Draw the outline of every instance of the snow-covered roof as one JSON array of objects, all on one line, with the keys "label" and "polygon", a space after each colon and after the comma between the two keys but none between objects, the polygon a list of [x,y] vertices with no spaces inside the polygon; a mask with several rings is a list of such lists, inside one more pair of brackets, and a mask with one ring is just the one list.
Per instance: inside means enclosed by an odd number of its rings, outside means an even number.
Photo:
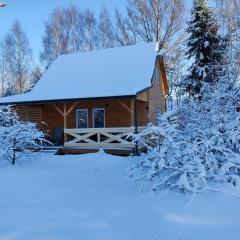
[{"label": "snow-covered roof", "polygon": [[138,43],[138,44],[131,46],[100,50],[89,52],[84,52],[60,56],[45,73],[40,81],[35,86],[31,92],[23,94],[8,97],[0,98],[0,103],[34,102],[41,101],[75,99],[86,98],[109,97],[134,95],[138,92],[146,88],[151,86],[151,79],[153,72],[156,55],[155,48],[155,44]]}]

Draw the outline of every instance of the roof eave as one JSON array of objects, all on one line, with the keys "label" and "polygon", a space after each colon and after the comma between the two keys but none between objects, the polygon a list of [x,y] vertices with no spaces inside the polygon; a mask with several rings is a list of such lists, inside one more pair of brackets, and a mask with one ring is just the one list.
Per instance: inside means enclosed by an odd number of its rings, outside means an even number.
[{"label": "roof eave", "polygon": [[137,92],[136,95],[138,95],[152,88],[152,84],[151,86],[145,88]]},{"label": "roof eave", "polygon": [[27,105],[40,104],[57,103],[62,103],[80,101],[85,101],[102,100],[106,100],[117,99],[122,98],[120,99],[127,98],[136,98],[136,97],[139,92],[137,94],[129,95],[108,96],[98,97],[79,98],[58,99],[43,100],[29,101],[21,101],[11,102],[7,102],[1,103],[0,101],[0,106],[9,105]]}]

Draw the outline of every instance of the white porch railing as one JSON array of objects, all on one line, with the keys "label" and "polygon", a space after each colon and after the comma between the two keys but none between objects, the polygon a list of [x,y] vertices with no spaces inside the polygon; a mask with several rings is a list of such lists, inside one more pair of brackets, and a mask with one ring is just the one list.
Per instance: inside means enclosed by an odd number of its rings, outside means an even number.
[{"label": "white porch railing", "polygon": [[[127,137],[130,133],[135,131],[135,127],[129,127],[127,128],[93,128],[71,129],[64,129],[64,133],[68,140],[64,142],[64,147],[67,148],[96,149],[101,148],[106,149],[117,149],[121,148],[128,149],[133,149],[135,145]],[[138,131],[142,131],[145,127],[138,127]]]}]

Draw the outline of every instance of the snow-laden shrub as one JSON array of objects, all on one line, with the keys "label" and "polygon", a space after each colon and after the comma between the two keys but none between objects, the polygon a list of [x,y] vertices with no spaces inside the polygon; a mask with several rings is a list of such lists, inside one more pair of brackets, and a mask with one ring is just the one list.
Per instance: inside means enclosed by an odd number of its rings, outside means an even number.
[{"label": "snow-laden shrub", "polygon": [[217,190],[222,185],[229,182],[232,186],[240,189],[240,112],[238,107],[240,99],[239,91],[235,85],[223,82],[213,85],[206,84],[204,90],[204,97],[199,100],[186,98],[179,108],[165,114],[160,117],[158,126],[149,125],[147,129],[135,136],[136,141],[147,148],[148,152],[142,156],[141,160],[132,170],[132,176],[142,187],[146,186],[150,186],[153,191],[159,191],[168,189],[175,190],[186,193],[197,193],[209,189],[213,189]]},{"label": "snow-laden shrub", "polygon": [[44,133],[36,128],[36,124],[28,122],[24,122],[20,121],[18,116],[14,110],[9,107],[0,107],[0,160],[4,159],[10,161],[14,165],[18,159],[19,159],[23,156],[27,157],[27,155],[31,154],[34,149],[40,149],[43,143],[46,143],[46,140],[44,138]]}]

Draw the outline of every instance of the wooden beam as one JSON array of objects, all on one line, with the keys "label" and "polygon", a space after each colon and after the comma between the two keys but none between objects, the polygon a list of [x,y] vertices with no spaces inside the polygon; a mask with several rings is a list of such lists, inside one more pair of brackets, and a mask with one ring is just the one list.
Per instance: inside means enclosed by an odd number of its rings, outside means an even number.
[{"label": "wooden beam", "polygon": [[[134,120],[135,134],[139,133],[138,132],[138,117],[137,102],[138,101],[135,97],[134,102]],[[139,154],[138,143],[136,140],[135,145],[135,155],[138,156]]]},{"label": "wooden beam", "polygon": [[118,100],[118,101],[122,107],[126,109],[130,114],[131,112],[131,108],[129,108],[127,104],[126,104],[120,100]]},{"label": "wooden beam", "polygon": [[[74,133],[78,134],[91,133],[107,133],[105,132],[112,133],[129,133],[134,131],[134,127],[125,127],[121,128],[82,128],[68,129],[64,129],[65,133],[70,134],[74,134]],[[143,130],[146,127],[142,127]]]},{"label": "wooden beam", "polygon": [[163,91],[164,97],[169,94],[169,88],[168,84],[166,71],[164,62],[163,57],[158,57],[158,64],[161,74],[161,78],[162,76],[161,80],[162,80]]},{"label": "wooden beam", "polygon": [[68,110],[66,114],[67,115],[71,114],[70,113],[74,108],[77,104],[77,102],[73,103],[73,104]]},{"label": "wooden beam", "polygon": [[94,143],[79,143],[65,142],[64,147],[67,148],[73,148],[82,149],[80,148],[87,149],[91,149],[91,148],[95,149],[99,149],[100,147],[106,149],[121,149],[125,148],[130,149],[134,148],[134,144],[130,143],[129,144],[127,143]]},{"label": "wooden beam", "polygon": [[63,106],[64,108],[63,116],[64,118],[64,129],[67,128],[67,109],[66,104],[65,102]]},{"label": "wooden beam", "polygon": [[131,99],[131,104],[130,109],[127,104],[126,104],[120,100],[118,100],[118,101],[122,107],[124,107],[131,115],[131,125],[134,126],[134,99]]},{"label": "wooden beam", "polygon": [[132,99],[131,100],[131,125],[134,126],[134,117],[135,119],[134,112],[134,104],[135,106],[134,101],[136,100]]},{"label": "wooden beam", "polygon": [[[133,127],[120,127],[118,128],[78,128],[64,129],[64,132],[71,135],[72,134],[76,134],[93,133],[107,133],[105,132],[112,133],[129,133],[134,131],[136,129]],[[141,126],[137,128],[139,131],[143,131],[146,127],[145,126]]]},{"label": "wooden beam", "polygon": [[[67,127],[67,107],[65,102],[63,105],[64,111],[63,111],[64,125],[64,129],[68,128]],[[68,135],[64,134],[64,142],[68,141],[67,140],[67,136]]]},{"label": "wooden beam", "polygon": [[[67,110],[67,106],[65,102],[63,105],[63,112],[56,104],[52,104],[57,111],[63,116],[63,119],[64,129],[68,128],[67,127],[67,117],[74,108],[76,106],[77,102],[73,103],[71,107]],[[66,143],[67,139],[67,134],[64,134],[64,140]]]},{"label": "wooden beam", "polygon": [[55,104],[52,104],[57,111],[63,116],[64,116],[64,114],[62,110]]},{"label": "wooden beam", "polygon": [[141,93],[137,96],[137,99],[145,102],[149,102],[149,90],[147,90]]}]

